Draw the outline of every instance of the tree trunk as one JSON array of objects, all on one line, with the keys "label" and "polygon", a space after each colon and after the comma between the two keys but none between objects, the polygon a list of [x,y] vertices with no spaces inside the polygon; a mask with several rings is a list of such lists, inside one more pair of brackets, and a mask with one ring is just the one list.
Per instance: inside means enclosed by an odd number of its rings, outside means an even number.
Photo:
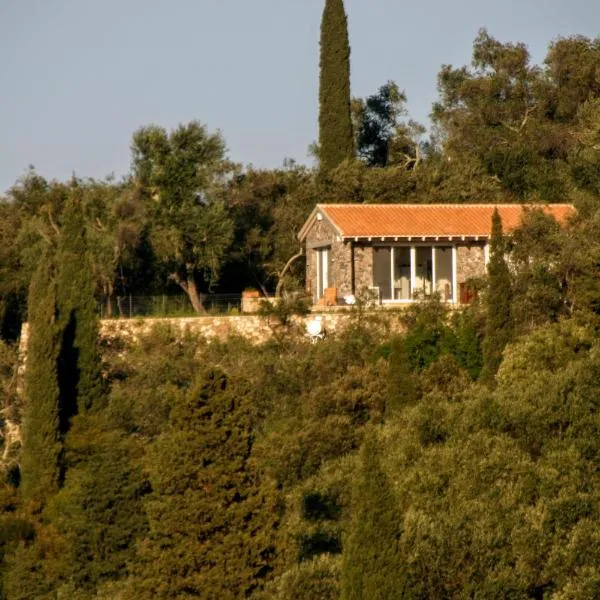
[{"label": "tree trunk", "polygon": [[201,295],[198,292],[195,280],[192,276],[188,276],[187,285],[187,294],[194,309],[196,313],[205,313],[206,311],[202,303]]},{"label": "tree trunk", "polygon": [[304,252],[304,247],[299,252],[290,258],[280,273],[278,279],[278,283],[276,287],[276,291],[275,294],[278,299],[281,295],[282,287],[283,283],[283,279],[286,273],[293,263],[298,259],[303,256]]},{"label": "tree trunk", "polygon": [[183,280],[178,273],[171,273],[170,278],[181,287],[188,297],[195,312],[202,314],[206,312],[202,302],[201,296],[198,291],[193,272],[188,271],[186,280]]},{"label": "tree trunk", "polygon": [[114,287],[109,281],[105,286],[104,292],[106,300],[105,301],[105,306],[104,317],[109,319],[113,317],[113,308],[112,301],[114,294]]}]

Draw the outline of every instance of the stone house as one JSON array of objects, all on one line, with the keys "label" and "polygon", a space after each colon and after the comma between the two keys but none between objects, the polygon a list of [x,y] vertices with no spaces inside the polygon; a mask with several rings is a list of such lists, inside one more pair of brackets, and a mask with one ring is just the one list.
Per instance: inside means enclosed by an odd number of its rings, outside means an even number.
[{"label": "stone house", "polygon": [[[383,304],[406,303],[437,292],[444,301],[455,304],[469,302],[468,280],[486,275],[493,210],[497,208],[502,219],[504,232],[509,233],[518,226],[527,207],[515,204],[458,204],[454,205],[400,204],[317,204],[297,236],[305,246],[306,260],[306,289],[315,304],[326,305],[351,303],[356,295],[368,291]],[[575,211],[571,204],[555,204],[536,207],[551,215],[561,224]]]}]

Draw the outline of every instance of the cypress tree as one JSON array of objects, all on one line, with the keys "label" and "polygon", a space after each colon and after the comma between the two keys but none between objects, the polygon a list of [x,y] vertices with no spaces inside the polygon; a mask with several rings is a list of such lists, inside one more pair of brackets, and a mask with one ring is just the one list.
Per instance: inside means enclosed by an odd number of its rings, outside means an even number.
[{"label": "cypress tree", "polygon": [[85,240],[85,232],[80,201],[75,197],[68,202],[64,212],[57,251],[52,259],[49,250],[42,258],[31,284],[28,303],[30,332],[25,383],[26,404],[23,423],[22,491],[24,499],[39,500],[57,490],[64,474],[60,459],[63,453],[63,443],[74,415],[99,404],[102,397],[102,382],[97,344],[98,332],[97,319],[93,296],[93,287]]},{"label": "cypress tree", "polygon": [[481,379],[488,384],[492,384],[496,373],[502,361],[503,350],[512,337],[511,302],[512,298],[510,273],[504,257],[505,247],[501,218],[496,208],[492,217],[492,229],[490,241],[490,258],[488,266],[487,312],[485,334],[483,345],[483,366],[481,374]]},{"label": "cypress tree", "polygon": [[326,173],[354,155],[354,142],[351,117],[350,82],[350,49],[346,17],[343,0],[326,0],[321,26],[320,81],[319,99],[320,103],[319,124],[319,155],[321,172]]},{"label": "cypress tree", "polygon": [[147,598],[158,600],[199,597],[209,600],[231,600],[248,597],[261,586],[272,569],[274,530],[277,517],[273,502],[273,494],[264,492],[250,458],[253,438],[248,398],[236,394],[223,374],[217,371],[210,371],[199,379],[187,395],[175,401],[168,428],[156,441],[150,451],[148,465],[152,492],[146,503],[150,529],[150,536],[140,547],[139,571],[132,581],[130,597],[139,600]]},{"label": "cypress tree", "polygon": [[56,282],[54,266],[48,250],[42,257],[30,284],[28,301],[29,325],[28,350],[25,377],[25,405],[23,419],[23,447],[21,461],[21,492],[23,500],[41,502],[57,490],[60,470],[59,463],[62,447],[59,425],[59,389],[56,366],[60,348],[60,330],[56,321]]},{"label": "cypress tree", "polygon": [[61,352],[58,361],[58,371],[62,410],[61,419],[61,428],[66,432],[70,417],[80,412],[84,412],[100,405],[103,395],[103,389],[98,348],[98,317],[93,293],[94,286],[91,274],[91,266],[87,249],[83,211],[77,188],[75,188],[72,196],[65,209],[57,254],[58,271],[57,282],[57,302],[59,322],[62,332]]},{"label": "cypress tree", "polygon": [[147,519],[141,503],[148,486],[140,465],[141,448],[138,440],[129,434],[122,432],[111,419],[110,411],[86,412],[75,418],[66,440],[66,459],[68,466],[64,487],[48,502],[44,516],[65,540],[65,559],[60,575],[85,598],[95,597],[99,587],[108,582],[116,582],[128,576],[128,565],[135,559],[136,542],[147,534]]},{"label": "cypress tree", "polygon": [[353,496],[353,515],[350,532],[344,544],[342,562],[342,600],[385,600],[402,597],[402,569],[399,563],[398,545],[401,533],[400,520],[391,486],[381,464],[381,452],[375,433],[372,431],[367,434],[361,452],[361,462],[357,483]]}]

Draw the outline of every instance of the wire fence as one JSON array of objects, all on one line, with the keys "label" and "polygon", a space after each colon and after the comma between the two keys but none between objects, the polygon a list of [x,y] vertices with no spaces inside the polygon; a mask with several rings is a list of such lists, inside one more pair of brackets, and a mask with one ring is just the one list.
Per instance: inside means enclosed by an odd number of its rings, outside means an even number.
[{"label": "wire fence", "polygon": [[[186,294],[175,295],[137,296],[132,295],[115,297],[99,303],[98,308],[101,319],[117,318],[198,316]],[[241,310],[241,294],[210,294],[202,296],[203,307],[208,314],[238,314]]]}]

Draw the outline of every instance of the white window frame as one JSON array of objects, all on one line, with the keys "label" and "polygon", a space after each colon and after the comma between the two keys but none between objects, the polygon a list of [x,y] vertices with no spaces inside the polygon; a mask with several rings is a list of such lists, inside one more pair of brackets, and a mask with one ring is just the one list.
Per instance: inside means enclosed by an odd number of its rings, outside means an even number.
[{"label": "white window frame", "polygon": [[317,296],[317,300],[323,297],[328,286],[329,276],[329,257],[330,247],[324,246],[325,247],[316,248],[316,258]]}]

